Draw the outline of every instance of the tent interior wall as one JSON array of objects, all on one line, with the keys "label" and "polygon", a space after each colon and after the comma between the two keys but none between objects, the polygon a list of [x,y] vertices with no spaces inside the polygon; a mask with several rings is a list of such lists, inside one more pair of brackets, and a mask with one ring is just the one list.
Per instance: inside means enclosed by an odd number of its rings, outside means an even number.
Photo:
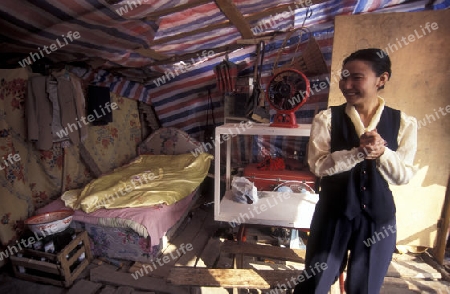
[{"label": "tent interior wall", "polygon": [[[330,86],[337,80],[331,69],[336,16],[360,15],[364,14],[447,10],[450,4],[448,0],[426,1],[384,0],[310,1],[264,0],[215,0],[155,0],[149,1],[79,0],[67,1],[45,0],[36,1],[6,0],[0,4],[0,69],[0,156],[7,158],[8,154],[20,154],[20,160],[3,168],[0,174],[0,246],[8,246],[24,228],[23,221],[41,207],[58,197],[66,190],[81,187],[94,178],[80,154],[80,148],[74,145],[64,148],[55,143],[51,150],[37,150],[27,139],[25,104],[27,92],[27,82],[33,71],[44,72],[51,68],[63,69],[78,77],[85,90],[88,85],[109,87],[112,99],[119,107],[113,113],[113,122],[105,126],[88,126],[88,137],[84,144],[101,172],[106,173],[136,157],[136,146],[158,126],[179,128],[200,141],[208,139],[203,137],[208,119],[210,93],[217,126],[225,122],[224,110],[227,98],[217,87],[214,67],[226,58],[238,66],[238,91],[230,96],[249,93],[248,82],[254,71],[257,44],[264,39],[265,45],[261,82],[263,89],[270,78],[279,50],[284,49],[279,65],[286,64],[303,49],[309,38],[307,34],[293,34],[282,49],[286,33],[304,25],[317,41],[328,68],[327,73],[307,77],[313,84],[327,83],[328,87],[313,94],[305,105],[295,113],[300,123],[311,123],[313,115],[329,105]],[[434,246],[437,217],[440,211],[430,217],[434,225],[430,230],[421,232],[428,236],[420,236],[420,228],[408,231],[412,238],[405,237],[405,245]],[[438,193],[445,194],[447,179],[434,184],[439,186]],[[307,141],[293,143],[304,152]],[[289,140],[282,141],[279,146],[293,149]],[[44,45],[58,44],[57,50],[44,49]],[[448,175],[448,163],[445,163],[444,176]],[[241,155],[241,160],[247,160],[246,155]],[[448,119],[439,123],[448,125]],[[443,202],[434,205],[440,209]],[[441,135],[448,139],[448,133]]]}]

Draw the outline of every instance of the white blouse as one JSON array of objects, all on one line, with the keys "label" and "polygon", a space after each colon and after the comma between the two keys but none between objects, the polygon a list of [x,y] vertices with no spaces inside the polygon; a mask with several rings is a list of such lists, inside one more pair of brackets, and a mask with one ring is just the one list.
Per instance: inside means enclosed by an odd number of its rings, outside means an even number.
[{"label": "white blouse", "polygon": [[[308,148],[308,162],[310,169],[315,175],[319,177],[336,174],[349,170],[364,160],[364,154],[355,147],[350,150],[341,150],[330,153],[331,133],[331,109],[329,108],[320,112],[314,117],[311,130],[310,140]],[[400,185],[408,183],[418,169],[413,164],[414,158],[417,148],[417,123],[416,119],[401,112],[400,125],[398,136],[398,149],[394,151],[385,146],[385,153],[377,159],[377,168],[386,181],[392,184]],[[385,105],[384,98],[378,97],[380,104],[368,127],[365,128],[356,109],[352,106],[347,104],[345,111],[351,120],[359,137],[367,131],[375,129],[379,121]]]}]

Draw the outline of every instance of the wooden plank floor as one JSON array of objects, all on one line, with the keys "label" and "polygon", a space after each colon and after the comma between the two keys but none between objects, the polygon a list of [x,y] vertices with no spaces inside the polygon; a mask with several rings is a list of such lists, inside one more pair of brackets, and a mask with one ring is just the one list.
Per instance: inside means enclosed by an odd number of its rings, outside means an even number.
[{"label": "wooden plank floor", "polygon": [[[177,294],[224,294],[233,293],[231,289],[216,287],[207,287],[203,285],[196,287],[185,287],[167,281],[172,268],[185,268],[210,269],[233,268],[231,253],[244,253],[250,256],[243,257],[243,268],[257,272],[271,270],[301,270],[303,266],[304,250],[293,251],[285,256],[280,247],[270,246],[277,243],[277,239],[271,236],[268,228],[249,227],[247,231],[247,244],[239,247],[234,246],[226,239],[233,239],[236,235],[237,228],[231,229],[228,223],[223,223],[214,221],[212,205],[204,206],[200,197],[198,205],[194,206],[189,217],[182,224],[174,235],[168,246],[159,258],[159,263],[143,264],[138,262],[122,261],[118,264],[110,264],[106,261],[94,260],[69,289],[23,281],[15,278],[8,272],[0,273],[0,293],[41,294],[53,293],[58,294],[139,294],[143,293],[158,294],[172,293]],[[382,294],[435,293],[450,294],[450,283],[441,280],[440,272],[432,267],[417,255],[395,255],[381,292]],[[262,258],[253,252],[257,243],[269,246],[260,252],[267,256]],[[239,289],[238,293],[269,293],[267,289],[257,290]],[[330,293],[339,293],[336,284]],[[210,280],[210,284],[216,285],[214,280]],[[278,294],[289,292],[278,290]],[[247,283],[244,275],[242,283]]]}]

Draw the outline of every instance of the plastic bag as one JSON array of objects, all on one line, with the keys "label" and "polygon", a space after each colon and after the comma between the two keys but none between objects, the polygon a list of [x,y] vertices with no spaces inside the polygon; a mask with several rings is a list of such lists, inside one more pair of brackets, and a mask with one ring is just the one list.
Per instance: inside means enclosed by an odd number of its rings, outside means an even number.
[{"label": "plastic bag", "polygon": [[240,203],[251,204],[256,203],[258,200],[257,189],[251,181],[244,177],[234,177],[231,184],[232,188],[232,190],[233,200]]}]

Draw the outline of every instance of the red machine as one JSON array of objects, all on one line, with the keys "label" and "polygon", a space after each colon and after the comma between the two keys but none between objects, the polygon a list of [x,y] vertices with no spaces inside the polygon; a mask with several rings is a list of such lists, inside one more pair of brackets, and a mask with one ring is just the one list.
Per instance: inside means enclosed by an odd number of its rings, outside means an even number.
[{"label": "red machine", "polygon": [[[273,191],[274,188],[280,184],[287,181],[299,181],[304,182],[310,186],[314,188],[316,177],[310,171],[306,170],[294,170],[278,169],[272,170],[270,168],[261,168],[261,163],[253,163],[255,164],[250,164],[245,167],[244,170],[243,176],[247,178],[254,183],[258,191]],[[277,162],[280,168],[280,161],[275,161],[278,159],[271,159],[274,161],[270,166],[277,167]]]}]

